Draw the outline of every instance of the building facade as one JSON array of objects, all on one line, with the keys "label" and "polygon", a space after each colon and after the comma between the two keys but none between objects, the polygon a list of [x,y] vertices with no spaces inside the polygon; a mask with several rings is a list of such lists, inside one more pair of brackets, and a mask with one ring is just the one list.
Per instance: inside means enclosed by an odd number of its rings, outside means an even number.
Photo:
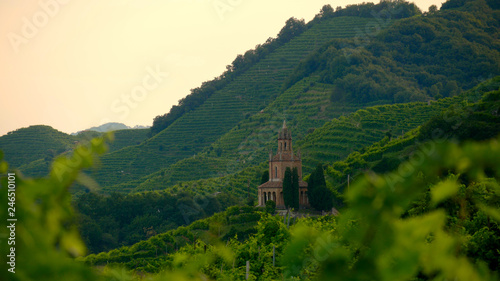
[{"label": "building facade", "polygon": [[286,125],[286,121],[284,121],[283,126],[278,135],[278,149],[277,154],[273,156],[271,151],[269,155],[269,181],[263,184],[258,187],[258,196],[259,206],[264,206],[268,200],[272,200],[276,202],[276,207],[281,209],[285,208],[285,205],[283,197],[283,178],[287,167],[293,170],[293,168],[297,168],[299,179],[299,204],[300,208],[304,208],[309,207],[309,204],[307,194],[307,183],[302,180],[302,165],[300,151],[295,155],[292,146],[292,139],[291,132]]}]

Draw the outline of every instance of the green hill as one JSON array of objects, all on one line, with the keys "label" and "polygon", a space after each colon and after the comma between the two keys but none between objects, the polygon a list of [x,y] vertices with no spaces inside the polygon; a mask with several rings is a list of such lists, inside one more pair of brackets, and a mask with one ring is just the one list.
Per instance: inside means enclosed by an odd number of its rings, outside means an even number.
[{"label": "green hill", "polygon": [[17,168],[24,164],[40,159],[46,162],[50,161],[57,155],[73,149],[76,139],[69,135],[56,130],[51,127],[42,125],[37,125],[12,131],[5,135],[0,137],[0,149],[4,152],[6,161],[8,161],[12,167]]},{"label": "green hill", "polygon": [[[455,95],[463,89],[467,89],[480,78],[499,74],[500,55],[496,41],[498,34],[494,12],[485,3],[479,3],[475,11],[449,10],[401,20],[369,36],[366,44],[356,45],[359,39],[337,38],[323,44],[305,60],[299,63],[294,71],[280,69],[285,61],[278,58],[280,54],[296,52],[303,42],[311,42],[315,31],[327,27],[338,26],[343,22],[357,27],[350,30],[359,30],[360,26],[371,24],[366,18],[342,17],[328,19],[315,25],[273,52],[222,89],[214,93],[204,104],[181,117],[169,127],[139,147],[129,148],[119,153],[108,155],[103,162],[103,169],[97,178],[109,190],[129,190],[144,181],[150,182],[149,174],[162,175],[161,186],[169,186],[179,182],[228,175],[265,160],[267,152],[262,152],[272,148],[277,126],[286,118],[294,129],[295,140],[300,140],[330,120],[368,106],[398,102],[429,100]],[[342,155],[380,138],[390,129],[394,135],[420,124],[419,114],[427,114],[423,103],[417,115],[388,126],[375,118],[362,124],[367,130],[372,125],[384,128],[367,136],[366,142],[350,147],[342,146],[326,150],[327,155],[319,156],[313,151],[305,165],[307,169],[314,167],[314,162],[321,161],[333,155],[335,149]],[[424,35],[429,37],[409,53],[413,38]],[[346,143],[357,137],[359,128],[344,128],[353,134],[346,134]],[[453,52],[465,55],[452,58],[443,42],[453,42]],[[281,92],[277,89],[283,77],[278,79],[273,74],[289,73]],[[457,33],[456,28],[467,34],[480,34],[484,41]],[[272,72],[262,71],[265,61],[269,67],[277,66],[277,70]],[[262,89],[254,89],[246,83],[253,79],[252,85],[270,85]],[[399,34],[404,40],[397,42],[393,40],[393,34]],[[260,100],[254,93],[261,93],[267,97]],[[480,59],[482,67],[472,62]],[[242,102],[233,102],[235,97]],[[244,107],[252,103],[255,107]],[[292,62],[288,56],[286,62]],[[335,134],[341,134],[341,128]]]},{"label": "green hill", "polygon": [[[426,157],[433,152],[434,147],[445,140],[450,141],[460,141],[473,140],[482,141],[496,137],[500,134],[500,117],[494,113],[500,105],[500,79],[497,79],[497,88],[483,96],[482,100],[473,104],[463,104],[459,107],[446,109],[440,115],[436,116],[421,126],[397,138],[391,138],[387,137],[380,141],[351,154],[342,161],[338,161],[327,167],[327,174],[331,188],[335,190],[338,197],[336,201],[337,206],[343,206],[342,197],[348,185],[348,174],[352,184],[359,176],[368,171],[380,174],[396,171],[400,172],[403,176],[414,167],[399,166],[407,160],[417,165],[422,157]],[[392,183],[398,182],[401,178],[392,178]],[[447,118],[453,115],[453,119]]]},{"label": "green hill", "polygon": [[316,47],[333,38],[342,38],[355,36],[357,29],[362,28],[370,21],[366,18],[348,17],[340,17],[326,20],[315,25],[286,44],[278,48],[232,81],[222,89],[214,92],[201,106],[183,115],[167,128],[139,146],[112,153],[102,158],[102,167],[93,176],[104,186],[108,186],[147,175],[187,157],[193,156],[215,141],[241,121],[258,112],[264,108],[278,96],[282,84],[295,67],[299,61],[313,51]]},{"label": "green hill", "polygon": [[[49,126],[41,125],[37,125],[12,131],[5,135],[0,137],[0,148],[4,153],[12,168],[20,169],[25,174],[31,176],[41,176],[46,174],[53,159],[58,155],[72,151],[77,144],[85,143],[95,137],[99,136],[101,133],[89,131],[82,132],[74,136],[56,130]],[[147,138],[148,129],[128,129],[114,132],[114,140],[109,146],[109,152],[115,151],[127,146],[137,145]]]}]

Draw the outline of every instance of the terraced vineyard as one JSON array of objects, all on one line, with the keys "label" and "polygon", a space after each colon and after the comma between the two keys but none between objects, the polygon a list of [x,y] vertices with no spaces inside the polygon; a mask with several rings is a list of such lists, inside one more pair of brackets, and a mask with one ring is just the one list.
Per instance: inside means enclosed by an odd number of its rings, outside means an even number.
[{"label": "terraced vineyard", "polygon": [[352,152],[360,149],[382,139],[389,133],[394,136],[401,136],[405,133],[419,126],[448,107],[467,101],[474,102],[480,99],[482,93],[474,91],[470,91],[466,94],[429,103],[419,102],[400,104],[376,106],[360,110],[346,117],[342,117],[329,122],[297,143],[303,151],[303,170],[311,172],[318,163],[331,163],[343,159]]},{"label": "terraced vineyard", "polygon": [[235,127],[221,137],[213,144],[194,156],[183,159],[153,174],[126,183],[122,183],[108,189],[112,190],[123,191],[132,189],[139,185],[141,190],[148,186],[151,190],[150,182],[165,187],[181,182],[230,175],[247,167],[259,164],[267,159],[268,149],[275,149],[275,141],[278,130],[282,125],[285,111],[288,124],[293,129],[294,139],[301,139],[308,133],[334,118],[354,111],[364,106],[355,104],[339,104],[330,102],[329,95],[332,90],[332,85],[317,82],[317,77],[309,77],[301,81],[282,94],[273,102],[260,112],[239,122]]},{"label": "terraced vineyard", "polygon": [[109,144],[109,153],[110,153],[128,146],[138,145],[148,138],[147,137],[150,129],[127,129],[125,130],[119,130],[113,132],[114,136],[114,141]]},{"label": "terraced vineyard", "polygon": [[242,120],[263,109],[278,96],[283,82],[301,59],[305,57],[317,47],[331,39],[353,37],[358,29],[362,29],[371,19],[352,17],[339,17],[330,19],[313,26],[302,34],[276,50],[256,64],[247,71],[236,78],[224,88],[216,92],[200,107],[182,116],[166,129],[140,145],[123,149],[107,155],[102,158],[102,165],[98,172],[94,172],[94,176],[104,187],[128,180],[133,180],[157,171],[180,160],[194,155],[202,150],[236,125]]},{"label": "terraced vineyard", "polygon": [[[415,163],[419,163],[421,157],[433,152],[434,143],[431,142],[437,138],[450,139],[457,141],[473,138],[477,140],[483,140],[498,134],[500,127],[497,116],[494,109],[498,108],[500,93],[500,77],[497,77],[470,91],[465,100],[459,100],[460,103],[444,109],[440,117],[435,119],[431,122],[407,132],[403,135],[397,137],[389,136],[360,150],[350,154],[341,161],[335,162],[326,169],[329,180],[333,189],[342,194],[347,185],[347,175],[350,175],[351,181],[369,169],[375,173],[382,174],[398,169],[400,164],[410,159]],[[442,120],[449,125],[437,126],[435,120]],[[483,93],[481,101],[474,103],[480,93]],[[431,143],[421,145],[430,139]]]},{"label": "terraced vineyard", "polygon": [[[294,149],[300,148],[303,158],[303,166],[304,176],[311,172],[317,163],[330,164],[338,160],[343,159],[352,153],[381,140],[390,132],[395,138],[418,127],[450,106],[479,100],[483,91],[471,90],[461,95],[428,103],[417,102],[404,104],[386,105],[376,106],[358,110],[354,113],[334,119],[326,123],[321,127],[299,140],[295,141]],[[261,173],[267,168],[268,147],[274,147],[276,140],[276,133],[272,133],[269,140],[264,142],[251,154],[242,154],[245,150],[235,151],[241,158],[236,160],[225,156],[226,162],[217,162],[217,168],[210,168],[212,162],[209,160],[207,166],[195,163],[193,159],[186,159],[176,164],[185,163],[174,170],[165,170],[143,178],[135,182],[123,183],[107,190],[139,191],[165,189],[174,193],[184,190],[200,194],[206,194],[216,192],[230,192],[235,195],[244,197],[250,183],[251,192],[256,193],[256,187],[259,183]],[[190,171],[206,169],[205,176],[213,178],[193,180],[197,175],[190,176]],[[314,96],[314,90],[323,86],[318,83],[305,97]],[[168,173],[176,174],[177,181],[172,180]],[[256,123],[255,116],[250,118],[248,124]],[[198,161],[210,153],[204,153],[197,157]],[[228,136],[238,130],[234,128],[225,136],[232,139]],[[292,127],[292,133],[295,137],[296,131]],[[244,164],[245,160],[254,162]],[[227,175],[221,177],[221,171]],[[252,161],[249,156],[256,156]],[[300,99],[296,99],[297,103],[300,104]],[[203,158],[202,163],[208,158]],[[279,103],[280,99],[275,100]]]}]

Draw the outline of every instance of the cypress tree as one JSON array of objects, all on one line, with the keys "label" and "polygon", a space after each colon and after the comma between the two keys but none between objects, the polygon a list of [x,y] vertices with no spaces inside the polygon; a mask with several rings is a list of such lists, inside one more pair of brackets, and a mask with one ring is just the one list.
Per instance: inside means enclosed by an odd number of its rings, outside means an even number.
[{"label": "cypress tree", "polygon": [[314,180],[315,186],[326,186],[326,183],[324,175],[323,167],[321,163],[319,163],[316,168],[315,171],[315,178]]},{"label": "cypress tree", "polygon": [[323,210],[330,210],[333,206],[333,194],[330,189],[327,188],[322,165],[318,164],[315,170],[311,174],[308,180],[308,197],[310,205],[315,209],[320,211]]},{"label": "cypress tree", "polygon": [[321,176],[318,174],[322,173],[322,165],[318,164],[314,171],[311,174],[307,182],[308,184],[308,197],[311,207],[314,207],[314,203],[317,201],[315,197],[316,192],[314,192],[316,187],[320,185],[317,183],[321,181]]},{"label": "cypress tree", "polygon": [[332,191],[328,188],[325,186],[317,186],[314,191],[316,200],[314,208],[319,211],[323,210],[328,211],[332,209],[333,205],[333,201],[334,197]]},{"label": "cypress tree", "polygon": [[292,207],[296,209],[299,209],[299,202],[300,204],[299,197],[299,180],[298,171],[296,167],[293,168],[292,177],[292,194],[293,202]]},{"label": "cypress tree", "polygon": [[284,177],[283,180],[283,197],[286,208],[293,207],[293,201],[292,182],[292,173],[289,167],[287,167],[285,171]]}]

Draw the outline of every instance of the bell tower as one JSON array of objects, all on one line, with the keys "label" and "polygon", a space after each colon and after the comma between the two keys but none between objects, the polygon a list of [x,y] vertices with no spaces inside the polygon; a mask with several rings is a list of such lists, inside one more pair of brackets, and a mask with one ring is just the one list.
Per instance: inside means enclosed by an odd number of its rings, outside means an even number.
[{"label": "bell tower", "polygon": [[278,153],[292,153],[293,155],[292,144],[292,140],[291,133],[287,127],[286,124],[286,120],[284,120],[282,129],[279,133],[278,140]]}]

